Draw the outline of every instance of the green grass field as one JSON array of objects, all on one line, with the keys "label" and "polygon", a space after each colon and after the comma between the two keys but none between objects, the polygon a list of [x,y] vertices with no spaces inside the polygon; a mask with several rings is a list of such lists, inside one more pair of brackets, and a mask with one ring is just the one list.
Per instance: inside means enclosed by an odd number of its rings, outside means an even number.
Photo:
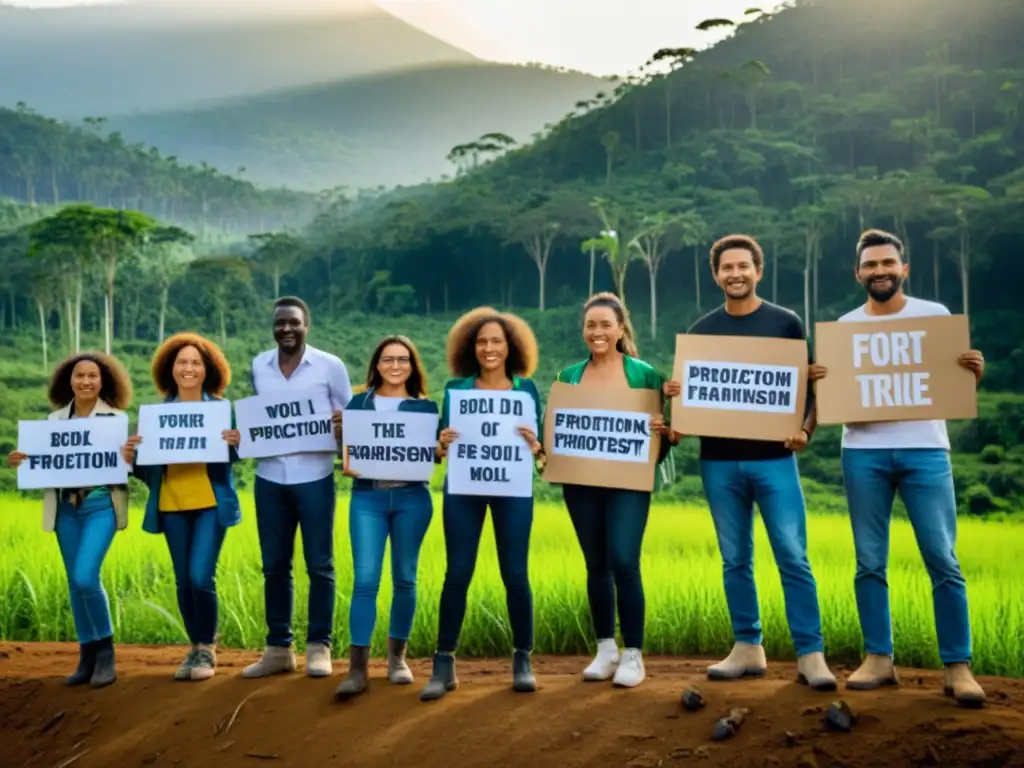
[{"label": "green grass field", "polygon": [[[707,510],[697,507],[655,506],[647,532],[642,567],[647,595],[647,653],[720,655],[728,650],[731,640],[716,542]],[[41,503],[11,495],[0,498],[0,637],[6,640],[74,640],[64,575],[54,537],[41,531]],[[1024,677],[1024,600],[1020,588],[1021,564],[1024,560],[1024,526],[961,520],[958,552],[969,583],[977,673]],[[535,601],[537,653],[589,653],[592,633],[586,600],[584,565],[570,522],[560,505],[538,505],[534,528],[530,566]],[[102,573],[112,601],[117,641],[123,643],[181,643],[186,641],[177,613],[172,573],[164,539],[140,531],[141,512],[135,511],[129,530],[118,535]],[[833,660],[859,658],[861,642],[852,584],[855,565],[848,521],[841,515],[812,515],[809,524],[810,554],[818,584],[828,653]],[[263,640],[262,578],[251,496],[243,495],[244,523],[229,532],[220,561],[221,643],[231,647],[260,648]],[[930,586],[908,523],[893,522],[890,580],[897,660],[902,666],[938,666]],[[486,525],[460,650],[460,656],[504,655],[510,652],[510,635],[490,524]],[[435,497],[435,515],[421,556],[419,604],[409,653],[418,657],[432,652],[445,563],[439,497]],[[756,526],[756,573],[769,656],[792,658],[779,579],[760,520]],[[336,543],[338,583],[335,638],[339,654],[348,645],[347,612],[353,574],[347,536],[347,497],[340,495]],[[391,582],[386,570],[379,597],[374,653],[383,651]],[[296,626],[304,629],[307,582],[297,547]]]}]

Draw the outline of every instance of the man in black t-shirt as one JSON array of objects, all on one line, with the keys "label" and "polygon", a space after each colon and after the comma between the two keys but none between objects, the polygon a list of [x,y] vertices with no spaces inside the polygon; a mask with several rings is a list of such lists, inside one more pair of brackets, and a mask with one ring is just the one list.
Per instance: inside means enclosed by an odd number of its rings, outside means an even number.
[{"label": "man in black t-shirt", "polygon": [[[753,571],[753,519],[755,502],[760,510],[781,576],[788,624],[798,657],[798,680],[818,690],[836,690],[836,679],[826,664],[816,584],[806,552],[806,509],[795,454],[806,446],[816,422],[813,396],[809,391],[803,429],[784,442],[706,437],[700,437],[700,461],[702,481],[715,527],[724,567],[724,585],[736,644],[726,659],[707,668],[709,679],[734,679],[765,674],[767,662],[762,644],[763,635]],[[763,274],[764,254],[755,240],[746,236],[728,236],[715,243],[711,250],[711,269],[725,296],[725,304],[698,319],[687,333],[714,335],[806,339],[802,322],[794,312],[757,297],[756,286]],[[678,397],[680,384],[672,381],[666,393]]]}]

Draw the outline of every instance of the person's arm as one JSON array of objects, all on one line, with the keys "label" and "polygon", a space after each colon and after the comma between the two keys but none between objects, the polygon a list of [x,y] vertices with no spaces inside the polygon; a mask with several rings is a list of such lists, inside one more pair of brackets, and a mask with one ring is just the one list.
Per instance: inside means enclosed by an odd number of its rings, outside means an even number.
[{"label": "person's arm", "polygon": [[[812,379],[808,376],[804,414],[802,429],[806,432],[808,441],[813,434],[817,423],[815,386]],[[813,345],[800,319],[796,317],[793,322],[792,337],[803,341],[807,344],[808,358],[808,366],[814,365],[815,359]]]},{"label": "person's arm", "polygon": [[332,362],[329,375],[329,383],[332,405],[335,410],[341,410],[345,408],[353,397],[351,382],[346,366],[340,359],[335,358]]},{"label": "person's arm", "polygon": [[449,418],[449,394],[451,381],[446,383],[442,396],[440,416],[436,433],[436,438],[437,442],[435,446],[434,458],[435,464],[440,464],[447,455],[447,451],[442,448],[440,442],[441,433],[448,428]]}]

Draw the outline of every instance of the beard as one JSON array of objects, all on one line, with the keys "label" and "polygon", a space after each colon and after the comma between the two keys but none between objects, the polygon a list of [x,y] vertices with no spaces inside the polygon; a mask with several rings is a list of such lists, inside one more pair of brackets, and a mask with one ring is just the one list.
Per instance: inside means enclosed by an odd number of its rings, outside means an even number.
[{"label": "beard", "polygon": [[[885,302],[892,298],[901,288],[903,280],[902,276],[898,275],[887,275],[883,278],[876,278],[863,283],[865,289],[870,296],[877,301],[881,302]],[[883,281],[889,280],[888,284],[883,284],[876,281]]]}]

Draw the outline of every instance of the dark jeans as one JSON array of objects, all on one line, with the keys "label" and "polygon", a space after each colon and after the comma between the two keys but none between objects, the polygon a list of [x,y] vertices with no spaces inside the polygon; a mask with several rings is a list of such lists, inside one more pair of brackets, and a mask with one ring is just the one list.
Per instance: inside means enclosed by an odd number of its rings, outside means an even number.
[{"label": "dark jeans", "polygon": [[443,525],[445,537],[447,568],[439,608],[438,652],[455,653],[466,611],[468,590],[475,568],[481,534],[488,506],[491,510],[501,577],[505,586],[507,606],[515,650],[532,651],[534,630],[533,619],[533,599],[528,574],[528,557],[533,518],[533,497],[494,497],[451,495],[445,491],[443,498]]},{"label": "dark jeans", "polygon": [[645,597],[640,568],[642,542],[649,514],[651,492],[564,484],[563,496],[584,556],[587,573],[587,590],[593,624],[597,640],[615,638],[616,604],[621,625],[624,645],[629,648],[643,648],[645,625]]},{"label": "dark jeans", "polygon": [[258,533],[263,564],[266,621],[268,629],[266,645],[288,647],[293,641],[292,623],[294,594],[292,567],[296,530],[301,529],[303,553],[309,580],[307,643],[331,644],[335,603],[335,569],[333,559],[333,539],[336,496],[334,474],[317,481],[293,485],[283,485],[271,482],[257,476],[255,483],[255,498]]},{"label": "dark jeans", "polygon": [[866,652],[893,656],[893,633],[890,613],[887,574],[892,506],[897,491],[904,502],[932,587],[932,595],[940,659],[946,664],[972,661],[972,642],[966,582],[956,555],[957,515],[953,476],[949,453],[943,449],[843,449],[842,468],[856,552],[855,594]]},{"label": "dark jeans", "polygon": [[216,633],[218,620],[218,603],[215,582],[217,562],[227,530],[218,522],[216,507],[206,510],[162,513],[162,524],[171,558],[176,581],[178,605],[190,643],[213,645]]},{"label": "dark jeans", "polygon": [[60,502],[55,525],[56,537],[68,579],[71,609],[78,641],[83,644],[111,637],[113,632],[108,597],[101,580],[101,567],[116,533],[116,519],[110,495],[100,492],[87,497],[78,508],[67,502]]},{"label": "dark jeans", "polygon": [[703,460],[700,464],[702,479],[723,560],[724,587],[735,640],[758,645],[764,639],[753,569],[754,545],[754,505],[759,509],[781,578],[787,619],[797,655],[825,651],[816,584],[807,556],[806,508],[795,455],[788,458],[748,461]]},{"label": "dark jeans", "polygon": [[420,549],[432,517],[432,498],[426,486],[421,483],[389,489],[353,489],[350,502],[349,522],[354,574],[354,584],[349,616],[351,643],[358,646],[370,646],[377,615],[376,601],[381,579],[386,544],[389,538],[391,543],[392,599],[390,616],[389,637],[406,642],[410,636],[416,608],[416,584]]}]

